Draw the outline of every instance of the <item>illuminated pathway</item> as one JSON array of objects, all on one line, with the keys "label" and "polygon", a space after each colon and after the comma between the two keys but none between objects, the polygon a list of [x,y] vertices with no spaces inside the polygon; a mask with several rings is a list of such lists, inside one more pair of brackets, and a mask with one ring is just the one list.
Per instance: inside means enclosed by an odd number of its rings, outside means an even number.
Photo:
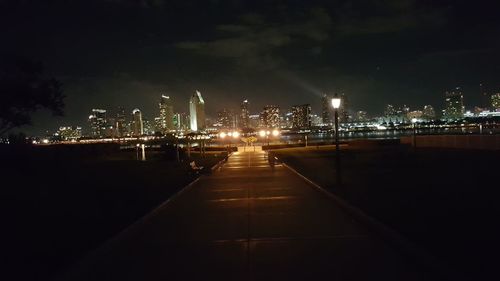
[{"label": "illuminated pathway", "polygon": [[300,178],[282,166],[270,168],[263,152],[240,152],[234,154],[219,172],[203,177],[188,190],[90,255],[68,273],[63,280],[311,280],[327,279],[332,280],[425,280],[424,276],[406,262],[404,258],[373,236],[336,206],[334,202],[314,189]]}]

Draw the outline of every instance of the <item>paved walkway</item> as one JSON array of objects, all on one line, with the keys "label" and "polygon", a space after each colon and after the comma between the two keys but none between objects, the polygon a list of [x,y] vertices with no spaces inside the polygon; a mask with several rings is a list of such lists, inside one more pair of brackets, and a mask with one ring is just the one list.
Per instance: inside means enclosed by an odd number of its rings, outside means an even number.
[{"label": "paved walkway", "polygon": [[281,165],[271,169],[267,163],[264,152],[236,152],[219,172],[203,177],[191,188],[147,218],[89,256],[64,276],[62,280],[311,280],[426,280],[425,276],[399,255],[351,219],[328,198],[315,190],[300,178]]}]

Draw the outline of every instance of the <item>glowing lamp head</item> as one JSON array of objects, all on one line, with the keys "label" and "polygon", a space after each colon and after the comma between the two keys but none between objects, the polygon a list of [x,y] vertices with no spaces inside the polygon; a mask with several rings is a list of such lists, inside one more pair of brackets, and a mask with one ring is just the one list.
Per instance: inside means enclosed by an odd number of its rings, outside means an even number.
[{"label": "glowing lamp head", "polygon": [[266,135],[266,131],[262,130],[260,131],[259,132],[259,136],[261,137],[265,137]]},{"label": "glowing lamp head", "polygon": [[272,133],[270,131],[266,131],[266,135],[270,135]]},{"label": "glowing lamp head", "polygon": [[277,130],[273,130],[272,133],[273,136],[276,137],[279,135],[279,131]]},{"label": "glowing lamp head", "polygon": [[220,138],[223,139],[226,137],[226,133],[225,132],[221,132],[219,135]]},{"label": "glowing lamp head", "polygon": [[333,97],[335,98],[332,98],[331,102],[334,109],[338,109],[339,108],[341,103],[341,99],[337,97]]},{"label": "glowing lamp head", "polygon": [[236,131],[232,133],[233,138],[235,138],[235,139],[239,137],[240,135],[240,133]]},{"label": "glowing lamp head", "polygon": [[414,125],[417,121],[417,118],[412,118],[411,121]]}]

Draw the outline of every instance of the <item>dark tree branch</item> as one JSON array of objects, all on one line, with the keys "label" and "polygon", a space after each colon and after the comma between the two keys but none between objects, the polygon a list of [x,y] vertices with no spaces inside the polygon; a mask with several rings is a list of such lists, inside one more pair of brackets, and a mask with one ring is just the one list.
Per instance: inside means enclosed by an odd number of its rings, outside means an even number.
[{"label": "dark tree branch", "polygon": [[0,136],[14,128],[29,124],[31,124],[31,115],[40,109],[47,109],[51,111],[54,116],[63,116],[64,102],[65,97],[62,91],[62,85],[58,80],[51,78],[47,78],[43,76],[43,68],[41,64],[24,59],[17,58],[15,59],[0,60],[0,93],[2,100],[0,104]]}]

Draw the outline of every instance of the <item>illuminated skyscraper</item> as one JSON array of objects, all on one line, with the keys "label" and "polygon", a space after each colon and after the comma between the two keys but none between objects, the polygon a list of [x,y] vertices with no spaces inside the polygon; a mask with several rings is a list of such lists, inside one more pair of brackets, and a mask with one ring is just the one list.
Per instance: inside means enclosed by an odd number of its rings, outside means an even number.
[{"label": "illuminated skyscraper", "polygon": [[384,117],[390,118],[391,117],[395,115],[396,115],[396,110],[394,106],[390,104],[387,104],[384,112]]},{"label": "illuminated skyscraper", "polygon": [[322,111],[321,115],[323,124],[326,125],[330,124],[331,122],[331,97],[328,97],[325,93],[322,98]]},{"label": "illuminated skyscraper", "polygon": [[496,94],[491,95],[491,103],[492,111],[496,111],[499,112],[500,110],[500,93],[496,93]]},{"label": "illuminated skyscraper", "polygon": [[254,115],[249,115],[249,127],[251,128],[255,128],[260,127],[260,115],[258,114],[252,114]]},{"label": "illuminated skyscraper", "polygon": [[118,107],[118,109],[116,115],[115,121],[116,135],[120,137],[125,137],[128,132],[127,133],[126,118],[125,109],[122,107]]},{"label": "illuminated skyscraper", "polygon": [[132,126],[132,130],[133,136],[139,136],[143,135],[144,132],[143,127],[142,114],[140,110],[139,109],[135,109],[132,111],[133,119]]},{"label": "illuminated skyscraper", "polygon": [[143,134],[146,135],[153,135],[155,133],[155,129],[154,122],[152,122],[146,119],[147,118],[142,118],[143,130]]},{"label": "illuminated skyscraper", "polygon": [[192,131],[196,131],[203,130],[206,128],[205,119],[205,110],[204,108],[205,104],[200,92],[198,91],[197,91],[191,96],[190,101],[190,125]]},{"label": "illuminated skyscraper", "polygon": [[62,140],[76,140],[82,137],[82,128],[80,127],[72,126],[74,127],[69,126],[67,127],[60,127],[57,133],[57,135],[59,135]]},{"label": "illuminated skyscraper", "polygon": [[169,131],[174,129],[174,124],[173,120],[174,112],[172,103],[170,97],[162,94],[161,99],[159,104],[160,114],[160,128],[161,132],[165,133]]},{"label": "illuminated skyscraper", "polygon": [[340,95],[341,99],[341,104],[339,110],[339,120],[341,123],[345,123],[350,121],[349,108],[350,105],[348,99],[344,93],[343,93]]},{"label": "illuminated skyscraper", "polygon": [[426,120],[434,120],[436,116],[434,108],[430,105],[425,105],[422,112],[423,113],[422,118]]},{"label": "illuminated skyscraper", "polygon": [[278,106],[271,105],[267,105],[262,112],[260,117],[261,121],[261,127],[270,128],[278,128],[280,127],[279,108]]},{"label": "illuminated skyscraper", "polygon": [[248,100],[244,100],[241,104],[240,109],[241,109],[240,116],[240,127],[243,128],[249,128],[249,110],[248,108],[249,104]]},{"label": "illuminated skyscraper", "polygon": [[233,126],[232,114],[228,110],[224,109],[217,113],[217,122],[220,127],[226,129],[232,128]]},{"label": "illuminated skyscraper", "polygon": [[106,126],[107,122],[106,117],[106,110],[102,109],[92,109],[92,113],[89,117],[89,121],[91,129],[91,133],[92,137],[99,138],[101,138],[105,136]]},{"label": "illuminated skyscraper", "polygon": [[356,114],[356,121],[360,122],[364,122],[368,121],[368,119],[367,112],[365,111],[358,111]]},{"label": "illuminated skyscraper", "polygon": [[297,129],[307,129],[311,127],[311,108],[310,104],[305,104],[303,105],[297,105],[292,107],[292,128]]},{"label": "illuminated skyscraper", "polygon": [[443,111],[443,118],[445,119],[452,120],[459,119],[463,118],[465,110],[463,103],[463,95],[460,88],[458,87],[454,90],[445,92],[445,108]]}]

